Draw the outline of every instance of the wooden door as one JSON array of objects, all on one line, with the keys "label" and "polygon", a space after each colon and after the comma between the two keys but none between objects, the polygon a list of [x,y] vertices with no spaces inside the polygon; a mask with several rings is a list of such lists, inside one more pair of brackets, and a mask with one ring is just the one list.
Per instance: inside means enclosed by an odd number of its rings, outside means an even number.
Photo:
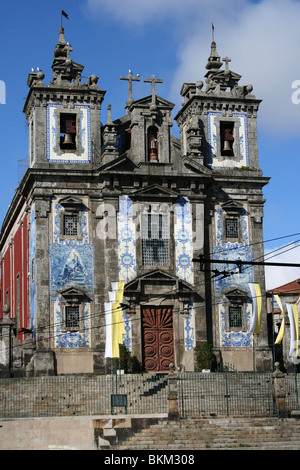
[{"label": "wooden door", "polygon": [[162,371],[169,370],[169,364],[174,362],[174,350],[173,327],[173,311],[172,307],[142,307],[142,323],[143,345],[143,353],[144,367],[146,371]]}]

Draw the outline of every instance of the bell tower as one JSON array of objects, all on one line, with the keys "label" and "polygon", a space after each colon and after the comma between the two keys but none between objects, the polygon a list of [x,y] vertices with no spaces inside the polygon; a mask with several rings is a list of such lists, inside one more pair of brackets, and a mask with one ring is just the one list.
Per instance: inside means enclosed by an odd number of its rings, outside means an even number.
[{"label": "bell tower", "polygon": [[[184,83],[181,90],[182,99],[182,108],[176,118],[180,129],[182,144],[182,154],[200,159],[201,162],[213,169],[230,168],[245,168],[258,169],[257,130],[256,124],[258,108],[261,100],[256,99],[252,92],[253,88],[251,84],[245,86],[238,84],[242,76],[229,69],[230,58],[226,57],[221,60],[216,48],[216,43],[212,40],[211,51],[206,67],[205,82],[206,87],[204,90],[204,83],[200,80],[195,83]],[[224,63],[226,69],[221,69]]]},{"label": "bell tower", "polygon": [[[189,160],[190,164],[200,172],[210,171],[211,177],[210,187],[206,186],[204,255],[216,263],[221,260],[240,260],[249,261],[249,266],[241,273],[225,271],[223,276],[215,275],[211,287],[213,295],[211,339],[216,337],[214,347],[222,357],[224,362],[229,362],[240,369],[242,361],[246,369],[251,370],[252,360],[248,353],[249,348],[256,348],[256,366],[266,370],[270,365],[270,349],[268,344],[267,321],[261,328],[258,342],[255,344],[249,330],[249,321],[252,305],[249,301],[250,296],[249,283],[258,283],[262,288],[263,310],[266,311],[264,296],[265,281],[263,266],[250,266],[253,260],[263,258],[263,188],[270,179],[263,176],[259,166],[257,132],[257,114],[261,101],[252,94],[253,85],[240,85],[241,75],[231,70],[231,59],[225,55],[222,61],[213,39],[203,81],[192,83],[184,83],[181,90],[182,99],[182,107],[175,118],[179,126],[181,137],[181,153],[183,161]],[[206,298],[209,298],[210,292],[206,292]]]},{"label": "bell tower", "polygon": [[28,76],[27,84],[30,89],[23,110],[28,121],[29,137],[29,168],[66,164],[71,165],[86,164],[90,165],[96,163],[101,145],[100,114],[101,106],[105,93],[97,86],[98,78],[95,74],[88,77],[87,83],[81,83],[81,75],[84,67],[70,59],[71,46],[64,38],[64,27],[59,28],[59,39],[54,51],[54,59],[52,65],[53,76],[48,86],[44,82],[45,74],[40,70],[36,71],[32,69]]},{"label": "bell tower", "polygon": [[126,104],[126,117],[123,124],[123,131],[122,142],[126,142],[126,146],[122,145],[128,156],[136,165],[161,164],[171,164],[171,145],[172,111],[174,104],[156,95],[156,84],[163,83],[163,79],[157,79],[154,74],[149,78],[144,79],[144,82],[151,83],[151,95],[137,100],[133,100],[131,86],[132,76],[130,72],[128,77],[120,77],[123,81],[125,79],[129,81],[129,98]]}]

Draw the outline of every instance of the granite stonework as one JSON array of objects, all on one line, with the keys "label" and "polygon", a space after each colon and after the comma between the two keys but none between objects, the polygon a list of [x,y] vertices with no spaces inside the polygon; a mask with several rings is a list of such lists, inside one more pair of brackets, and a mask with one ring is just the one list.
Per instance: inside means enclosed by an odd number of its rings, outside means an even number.
[{"label": "granite stonework", "polygon": [[[158,356],[156,372],[165,371],[169,353],[178,369],[195,371],[194,352],[205,340],[211,342],[218,363],[229,362],[238,370],[253,370],[253,344],[255,344],[256,369],[271,367],[271,349],[268,343],[266,308],[263,300],[263,321],[260,335],[254,338],[248,332],[252,316],[252,305],[248,282],[258,282],[264,295],[264,272],[260,266],[248,266],[241,273],[233,265],[215,263],[200,270],[199,255],[216,260],[253,260],[263,254],[263,188],[268,182],[259,169],[256,122],[260,102],[252,93],[252,85],[239,85],[241,76],[230,70],[225,60],[225,71],[213,41],[206,69],[205,82],[184,83],[181,90],[182,105],[175,118],[180,130],[180,139],[171,135],[174,104],[158,96],[155,90],[162,81],[154,76],[144,81],[151,83],[151,95],[134,101],[132,86],[140,86],[131,74],[120,79],[128,81],[129,98],[126,102],[126,115],[114,120],[109,104],[107,124],[101,125],[101,107],[105,94],[100,88],[96,74],[89,76],[86,83],[81,82],[82,66],[70,58],[70,48],[64,37],[64,31],[61,27],[52,65],[53,77],[47,86],[42,72],[30,73],[28,79],[29,92],[23,109],[29,124],[28,142],[29,166],[9,210],[2,230],[0,246],[2,251],[21,204],[27,204],[30,215],[29,267],[29,305],[31,332],[27,334],[34,342],[32,359],[24,372],[32,375],[55,374],[107,373],[110,362],[105,356],[106,329],[104,305],[111,301],[112,284],[124,281],[123,314],[125,330],[123,342],[144,367],[149,353]],[[238,326],[230,327],[229,306],[239,306],[243,315]],[[227,236],[225,228],[227,218],[237,221],[236,236]],[[230,154],[223,150],[228,128],[232,134]],[[165,311],[172,312],[167,324],[163,324]],[[65,220],[69,221],[72,231],[65,230]]]}]

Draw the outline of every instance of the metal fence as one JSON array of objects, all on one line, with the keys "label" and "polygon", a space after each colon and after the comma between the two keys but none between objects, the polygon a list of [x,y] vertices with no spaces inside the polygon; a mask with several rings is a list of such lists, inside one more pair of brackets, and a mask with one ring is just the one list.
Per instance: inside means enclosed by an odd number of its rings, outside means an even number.
[{"label": "metal fence", "polygon": [[299,411],[300,409],[299,397],[300,387],[300,374],[295,373],[293,374],[286,374],[285,378],[286,404],[288,409],[291,410]]},{"label": "metal fence", "polygon": [[260,374],[229,372],[226,371],[222,373],[196,374],[181,374],[179,382],[179,395],[178,393],[180,416],[184,417],[213,416],[217,415],[226,416],[267,416],[274,415],[275,411],[273,399],[272,375],[264,373]]},{"label": "metal fence", "polygon": [[[126,414],[130,415],[145,414],[168,414],[168,374],[128,374],[120,375],[93,376],[89,377],[67,376],[19,378],[0,379],[0,418],[14,418],[97,415]],[[225,416],[270,416],[276,414],[273,394],[272,373],[254,373],[230,372],[226,371],[213,373],[181,373],[177,375],[177,400],[180,417]],[[300,377],[291,375],[285,378],[287,398],[287,409],[296,411],[299,407],[298,394],[298,388],[300,384]]]},{"label": "metal fence", "polygon": [[66,416],[128,414],[167,413],[167,380],[164,374],[152,375],[115,375],[88,377],[69,376],[49,377],[14,378],[0,380],[0,418],[12,418]]}]

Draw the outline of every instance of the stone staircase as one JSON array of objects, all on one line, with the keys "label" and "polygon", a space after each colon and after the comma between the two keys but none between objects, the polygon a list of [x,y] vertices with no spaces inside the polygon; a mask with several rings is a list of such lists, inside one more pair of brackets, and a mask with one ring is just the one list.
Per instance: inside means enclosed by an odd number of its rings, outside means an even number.
[{"label": "stone staircase", "polygon": [[128,438],[110,446],[109,449],[122,450],[218,450],[300,450],[300,420],[296,418],[279,418],[275,417],[259,418],[229,417],[231,418],[208,418],[173,420],[162,419],[157,423],[137,431]]}]

